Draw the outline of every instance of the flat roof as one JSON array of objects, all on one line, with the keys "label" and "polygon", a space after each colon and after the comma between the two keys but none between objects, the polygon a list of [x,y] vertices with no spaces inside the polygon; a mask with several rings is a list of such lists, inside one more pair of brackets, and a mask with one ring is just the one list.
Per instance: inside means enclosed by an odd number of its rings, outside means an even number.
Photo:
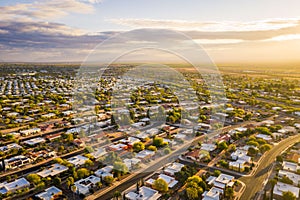
[{"label": "flat roof", "polygon": [[68,167],[67,167],[63,165],[57,164],[52,165],[50,168],[49,168],[39,172],[36,174],[38,175],[44,178],[44,177],[53,176],[54,176],[68,170]]}]

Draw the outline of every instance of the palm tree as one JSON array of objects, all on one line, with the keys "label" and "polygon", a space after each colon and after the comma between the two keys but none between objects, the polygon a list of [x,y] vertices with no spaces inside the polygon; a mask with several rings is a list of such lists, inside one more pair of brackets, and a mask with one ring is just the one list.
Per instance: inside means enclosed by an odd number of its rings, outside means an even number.
[{"label": "palm tree", "polygon": [[273,200],[273,192],[274,188],[277,183],[277,180],[275,179],[270,179],[269,182],[271,185],[272,186],[271,191],[270,199]]},{"label": "palm tree", "polygon": [[115,191],[113,196],[116,200],[120,199],[118,198],[121,197],[121,195],[122,197],[121,192],[117,191]]}]

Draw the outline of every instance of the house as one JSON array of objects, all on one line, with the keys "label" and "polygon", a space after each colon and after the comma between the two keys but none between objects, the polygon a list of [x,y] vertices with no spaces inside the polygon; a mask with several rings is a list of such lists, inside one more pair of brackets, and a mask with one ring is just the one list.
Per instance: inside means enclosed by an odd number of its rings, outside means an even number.
[{"label": "house", "polygon": [[8,169],[14,169],[19,168],[27,164],[31,163],[31,159],[22,155],[20,155],[7,159],[4,160],[5,167],[6,171]]},{"label": "house", "polygon": [[221,174],[214,180],[213,185],[214,186],[216,187],[224,190],[226,186],[227,187],[232,187],[234,184],[234,177],[226,174],[221,173],[223,174]]},{"label": "house", "polygon": [[56,140],[54,139],[59,139],[61,137],[61,133],[56,133],[58,134],[54,134],[46,136],[46,140],[51,141]]},{"label": "house", "polygon": [[156,200],[160,198],[161,196],[157,191],[151,188],[144,186],[143,186],[139,188],[139,191],[134,192],[130,192],[125,195],[125,198],[129,200]]},{"label": "house", "polygon": [[279,169],[278,176],[279,178],[283,178],[285,176],[289,178],[289,179],[293,181],[293,185],[298,186],[300,182],[300,175],[298,174],[293,173],[288,171],[280,170]]},{"label": "house", "polygon": [[29,129],[20,131],[20,132],[22,136],[26,136],[39,133],[41,132],[41,129],[39,128],[31,128],[33,129]]},{"label": "house", "polygon": [[24,178],[19,178],[21,179],[18,179],[12,182],[6,183],[8,182],[0,183],[0,194],[5,194],[9,192],[13,193],[14,192],[17,190],[24,189],[24,188],[28,188],[30,187],[30,183]]},{"label": "house", "polygon": [[142,141],[146,141],[148,137],[149,139],[150,135],[144,132],[142,133],[140,133],[136,135],[134,136],[138,138]]},{"label": "house", "polygon": [[90,153],[96,160],[97,160],[102,157],[106,155],[107,153],[107,152],[104,148],[101,147],[97,148],[94,152]]},{"label": "house", "polygon": [[[160,179],[160,178],[164,180],[168,185],[169,188],[171,189],[175,187],[176,184],[177,186],[178,181],[173,177],[163,174],[159,174],[158,179]],[[147,180],[146,183],[147,184],[152,186],[155,180],[151,178]]]},{"label": "house", "polygon": [[73,140],[73,144],[77,146],[78,147],[84,147],[85,143],[80,139],[77,138]]},{"label": "house", "polygon": [[216,187],[212,187],[209,191],[205,191],[202,195],[202,200],[221,200],[222,198],[222,196],[224,192],[222,189]]},{"label": "house", "polygon": [[97,183],[101,181],[101,179],[99,177],[92,175],[84,179],[82,179],[74,183],[75,187],[76,185],[76,191],[74,191],[78,194],[86,195],[90,193],[90,189],[91,189],[96,186]]},{"label": "house", "polygon": [[45,188],[45,192],[40,193],[34,196],[41,200],[53,200],[60,196],[61,194],[62,196],[62,190],[61,190],[54,186],[51,187],[46,189]]},{"label": "house", "polygon": [[125,150],[129,147],[127,145],[120,143],[116,144],[114,144],[107,147],[109,151],[120,151]]},{"label": "house", "polygon": [[139,164],[140,162],[141,164],[141,160],[137,158],[133,158],[129,159],[127,158],[123,160],[124,164],[126,165],[129,170],[133,169],[133,167]]},{"label": "house", "polygon": [[217,147],[215,144],[208,144],[204,143],[202,144],[201,145],[201,150],[204,150],[210,152],[214,151]]},{"label": "house", "polygon": [[278,130],[278,132],[283,134],[290,133],[296,133],[297,131],[295,127],[289,126],[284,126],[282,129]]},{"label": "house", "polygon": [[133,137],[129,137],[126,139],[122,139],[118,141],[120,142],[127,145],[131,148],[132,147],[134,143],[139,142],[140,142],[140,139]]},{"label": "house", "polygon": [[35,146],[42,143],[46,142],[46,140],[45,139],[41,137],[36,137],[38,138],[34,138],[29,140],[24,141],[23,143],[29,146]]},{"label": "house", "polygon": [[283,170],[285,170],[293,172],[297,172],[298,169],[299,171],[299,167],[297,163],[287,162],[289,161],[283,161],[282,167],[283,165]]},{"label": "house", "polygon": [[235,161],[240,160],[242,160],[249,163],[251,161],[251,157],[249,156],[247,156],[247,151],[238,149],[237,150],[231,153],[231,159]]},{"label": "house", "polygon": [[45,114],[40,117],[44,118],[52,118],[56,116],[56,114],[52,113],[47,113],[49,114]]},{"label": "house", "polygon": [[277,182],[277,183],[274,187],[273,193],[275,198],[278,197],[282,197],[282,193],[285,192],[289,191],[293,193],[296,197],[298,200],[299,196],[299,190],[300,190],[299,188],[292,185],[286,184],[281,182]]},{"label": "house", "polygon": [[229,168],[236,171],[243,172],[245,168],[243,167],[245,167],[245,163],[247,163],[243,160],[236,160],[238,161],[229,162]]},{"label": "house", "polygon": [[74,165],[76,166],[74,167],[78,167],[86,163],[84,162],[88,160],[88,158],[86,157],[81,155],[77,155],[77,156],[72,157],[68,159],[67,158],[68,162],[69,162]]},{"label": "house", "polygon": [[113,178],[113,174],[111,172],[113,171],[113,167],[114,166],[111,165],[107,166],[97,170],[96,172],[95,170],[95,175],[101,178],[103,178],[107,176],[112,176]]},{"label": "house", "polygon": [[274,121],[272,120],[265,120],[261,122],[260,125],[264,125],[269,126],[274,125]]},{"label": "house", "polygon": [[164,173],[171,176],[174,176],[175,174],[176,173],[180,171],[181,171],[181,170],[184,166],[185,165],[177,162],[175,162],[169,165],[164,169]]},{"label": "house", "polygon": [[43,178],[50,176],[53,177],[68,170],[68,167],[67,167],[63,165],[57,164],[52,165],[50,168],[48,168],[43,170],[37,173],[37,175],[41,176]]},{"label": "house", "polygon": [[11,150],[12,149],[20,149],[23,147],[15,143],[10,143],[12,144],[9,144],[5,146],[0,147],[0,151],[5,152],[7,152]]},{"label": "house", "polygon": [[257,138],[263,139],[268,142],[272,140],[272,137],[268,135],[262,134],[257,134],[256,137]]},{"label": "house", "polygon": [[153,156],[155,155],[155,151],[146,150],[142,150],[144,151],[139,151],[141,152],[137,153],[135,157],[143,160],[148,159],[149,159]]}]

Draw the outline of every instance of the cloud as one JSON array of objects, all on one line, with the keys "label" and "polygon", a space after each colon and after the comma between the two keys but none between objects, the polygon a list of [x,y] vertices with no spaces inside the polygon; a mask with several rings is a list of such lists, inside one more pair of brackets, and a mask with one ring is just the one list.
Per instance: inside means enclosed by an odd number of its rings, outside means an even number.
[{"label": "cloud", "polygon": [[1,44],[7,47],[17,47],[22,48],[26,47],[37,48],[82,48],[84,49],[89,48],[93,48],[95,44],[101,42],[111,36],[115,34],[114,32],[104,32],[94,36],[85,35],[83,30],[71,28],[63,24],[50,22],[10,22],[12,21],[4,22],[0,22],[0,44]]},{"label": "cloud", "polygon": [[238,39],[194,39],[193,41],[200,44],[235,44],[245,42],[244,40]]},{"label": "cloud", "polygon": [[248,22],[228,21],[222,21],[218,22],[214,21],[199,22],[195,21],[177,20],[166,20],[144,19],[126,19],[120,18],[122,19],[113,19],[107,20],[116,24],[130,27],[135,28],[162,28],[179,30],[184,31],[191,31],[214,32],[237,32],[256,31],[260,31],[277,30],[285,28],[293,27],[298,25],[298,19],[293,18],[287,19],[273,19],[253,21]]},{"label": "cloud", "polygon": [[98,4],[103,2],[103,0],[82,0],[80,1],[85,2],[93,4]]},{"label": "cloud", "polygon": [[31,3],[21,3],[14,5],[0,6],[0,20],[20,20],[25,21],[37,19],[39,20],[42,19],[50,20],[48,19],[56,19],[66,15],[69,13],[81,13],[85,14],[94,12],[93,6],[86,3],[74,0],[52,0],[48,1],[38,1]]},{"label": "cloud", "polygon": [[295,40],[300,40],[300,34],[288,34],[286,35],[282,35],[274,37],[273,37],[269,39],[263,40],[266,41],[280,41]]}]

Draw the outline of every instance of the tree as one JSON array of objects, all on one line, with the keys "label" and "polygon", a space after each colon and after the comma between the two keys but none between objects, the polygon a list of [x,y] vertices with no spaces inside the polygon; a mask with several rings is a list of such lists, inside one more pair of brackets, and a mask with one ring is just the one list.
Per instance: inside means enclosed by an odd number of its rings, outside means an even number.
[{"label": "tree", "polygon": [[156,146],[150,145],[148,148],[148,150],[155,151],[156,153],[157,149]]},{"label": "tree", "polygon": [[263,153],[270,150],[272,147],[270,144],[264,144],[259,147],[259,148],[262,153]]},{"label": "tree", "polygon": [[188,198],[188,199],[193,200],[199,199],[198,192],[196,188],[190,187],[188,188],[186,188],[186,194]]},{"label": "tree", "polygon": [[114,177],[112,176],[105,176],[103,179],[103,180],[107,185],[111,185],[113,183],[114,179]]},{"label": "tree", "polygon": [[71,134],[67,134],[67,136],[66,141],[69,142],[73,142],[74,141],[74,137],[73,134],[69,133]]},{"label": "tree", "polygon": [[188,178],[187,181],[188,182],[194,182],[198,184],[199,183],[202,181],[202,178],[196,175],[193,176]]},{"label": "tree", "polygon": [[104,162],[107,163],[113,164],[113,163],[117,161],[120,162],[123,160],[114,152],[109,152],[105,157]]},{"label": "tree", "polygon": [[163,151],[165,155],[170,154],[171,153],[171,149],[167,147],[167,149],[166,147]]},{"label": "tree", "polygon": [[72,177],[68,177],[66,181],[66,183],[68,187],[69,189],[70,187],[70,186],[74,184],[74,178]]},{"label": "tree", "polygon": [[221,174],[221,171],[217,170],[214,170],[214,176],[217,177]]},{"label": "tree", "polygon": [[90,173],[89,170],[88,170],[85,168],[81,168],[77,170],[77,174],[78,178],[82,179],[83,178],[89,176]]},{"label": "tree", "polygon": [[63,145],[62,145],[58,147],[58,152],[63,152],[65,149]]},{"label": "tree", "polygon": [[61,179],[59,177],[55,177],[53,180],[54,185],[59,186],[61,183]]},{"label": "tree", "polygon": [[122,196],[120,191],[115,191],[113,195],[113,196],[116,200],[120,199],[118,198]]},{"label": "tree", "polygon": [[226,194],[227,199],[233,199],[234,195],[234,191],[233,188],[229,187],[227,187],[225,191],[225,196]]},{"label": "tree", "polygon": [[234,144],[230,144],[228,147],[228,151],[231,152],[237,151],[236,150],[236,145]]},{"label": "tree", "polygon": [[254,130],[262,134],[269,135],[271,135],[272,134],[268,128],[266,127],[258,127]]},{"label": "tree", "polygon": [[283,176],[281,179],[281,182],[288,184],[293,184],[293,181],[289,178],[287,176]]},{"label": "tree", "polygon": [[282,192],[282,199],[285,200],[296,200],[296,196],[291,192],[289,191],[286,191]]},{"label": "tree", "polygon": [[100,181],[96,183],[97,187],[100,188],[102,187],[102,182]]},{"label": "tree", "polygon": [[41,182],[41,178],[36,174],[30,174],[28,175],[27,175],[26,179],[31,183],[35,185],[37,185]]},{"label": "tree", "polygon": [[127,166],[122,162],[116,162],[113,164],[113,168],[116,173],[120,173],[122,175],[128,173],[128,171],[129,171]]},{"label": "tree", "polygon": [[255,141],[251,140],[252,141],[248,141],[247,144],[247,145],[252,146],[258,147],[259,145],[259,143]]},{"label": "tree", "polygon": [[55,163],[62,164],[64,163],[63,159],[58,157],[59,158],[55,158],[54,161]]},{"label": "tree", "polygon": [[248,152],[249,155],[252,156],[256,156],[258,152],[259,151],[255,148],[251,147],[249,147]]},{"label": "tree", "polygon": [[136,142],[133,144],[133,148],[135,152],[137,152],[141,151],[145,149],[145,146],[143,142]]},{"label": "tree", "polygon": [[153,182],[153,188],[163,193],[168,191],[168,186],[167,182],[163,179],[161,178],[159,178]]},{"label": "tree", "polygon": [[275,179],[270,179],[269,182],[270,185],[271,183],[271,199],[273,199],[273,194],[274,188],[277,183],[277,180]]},{"label": "tree", "polygon": [[155,136],[153,139],[153,145],[157,147],[161,147],[167,144],[167,143],[164,142],[163,138]]},{"label": "tree", "polygon": [[94,165],[93,160],[92,162],[89,158],[88,160],[86,160],[84,165],[87,167],[93,166]]},{"label": "tree", "polygon": [[283,159],[281,155],[280,155],[276,157],[276,161],[279,162],[283,162]]},{"label": "tree", "polygon": [[217,145],[220,150],[226,150],[228,147],[227,143],[224,141],[217,144]]}]

